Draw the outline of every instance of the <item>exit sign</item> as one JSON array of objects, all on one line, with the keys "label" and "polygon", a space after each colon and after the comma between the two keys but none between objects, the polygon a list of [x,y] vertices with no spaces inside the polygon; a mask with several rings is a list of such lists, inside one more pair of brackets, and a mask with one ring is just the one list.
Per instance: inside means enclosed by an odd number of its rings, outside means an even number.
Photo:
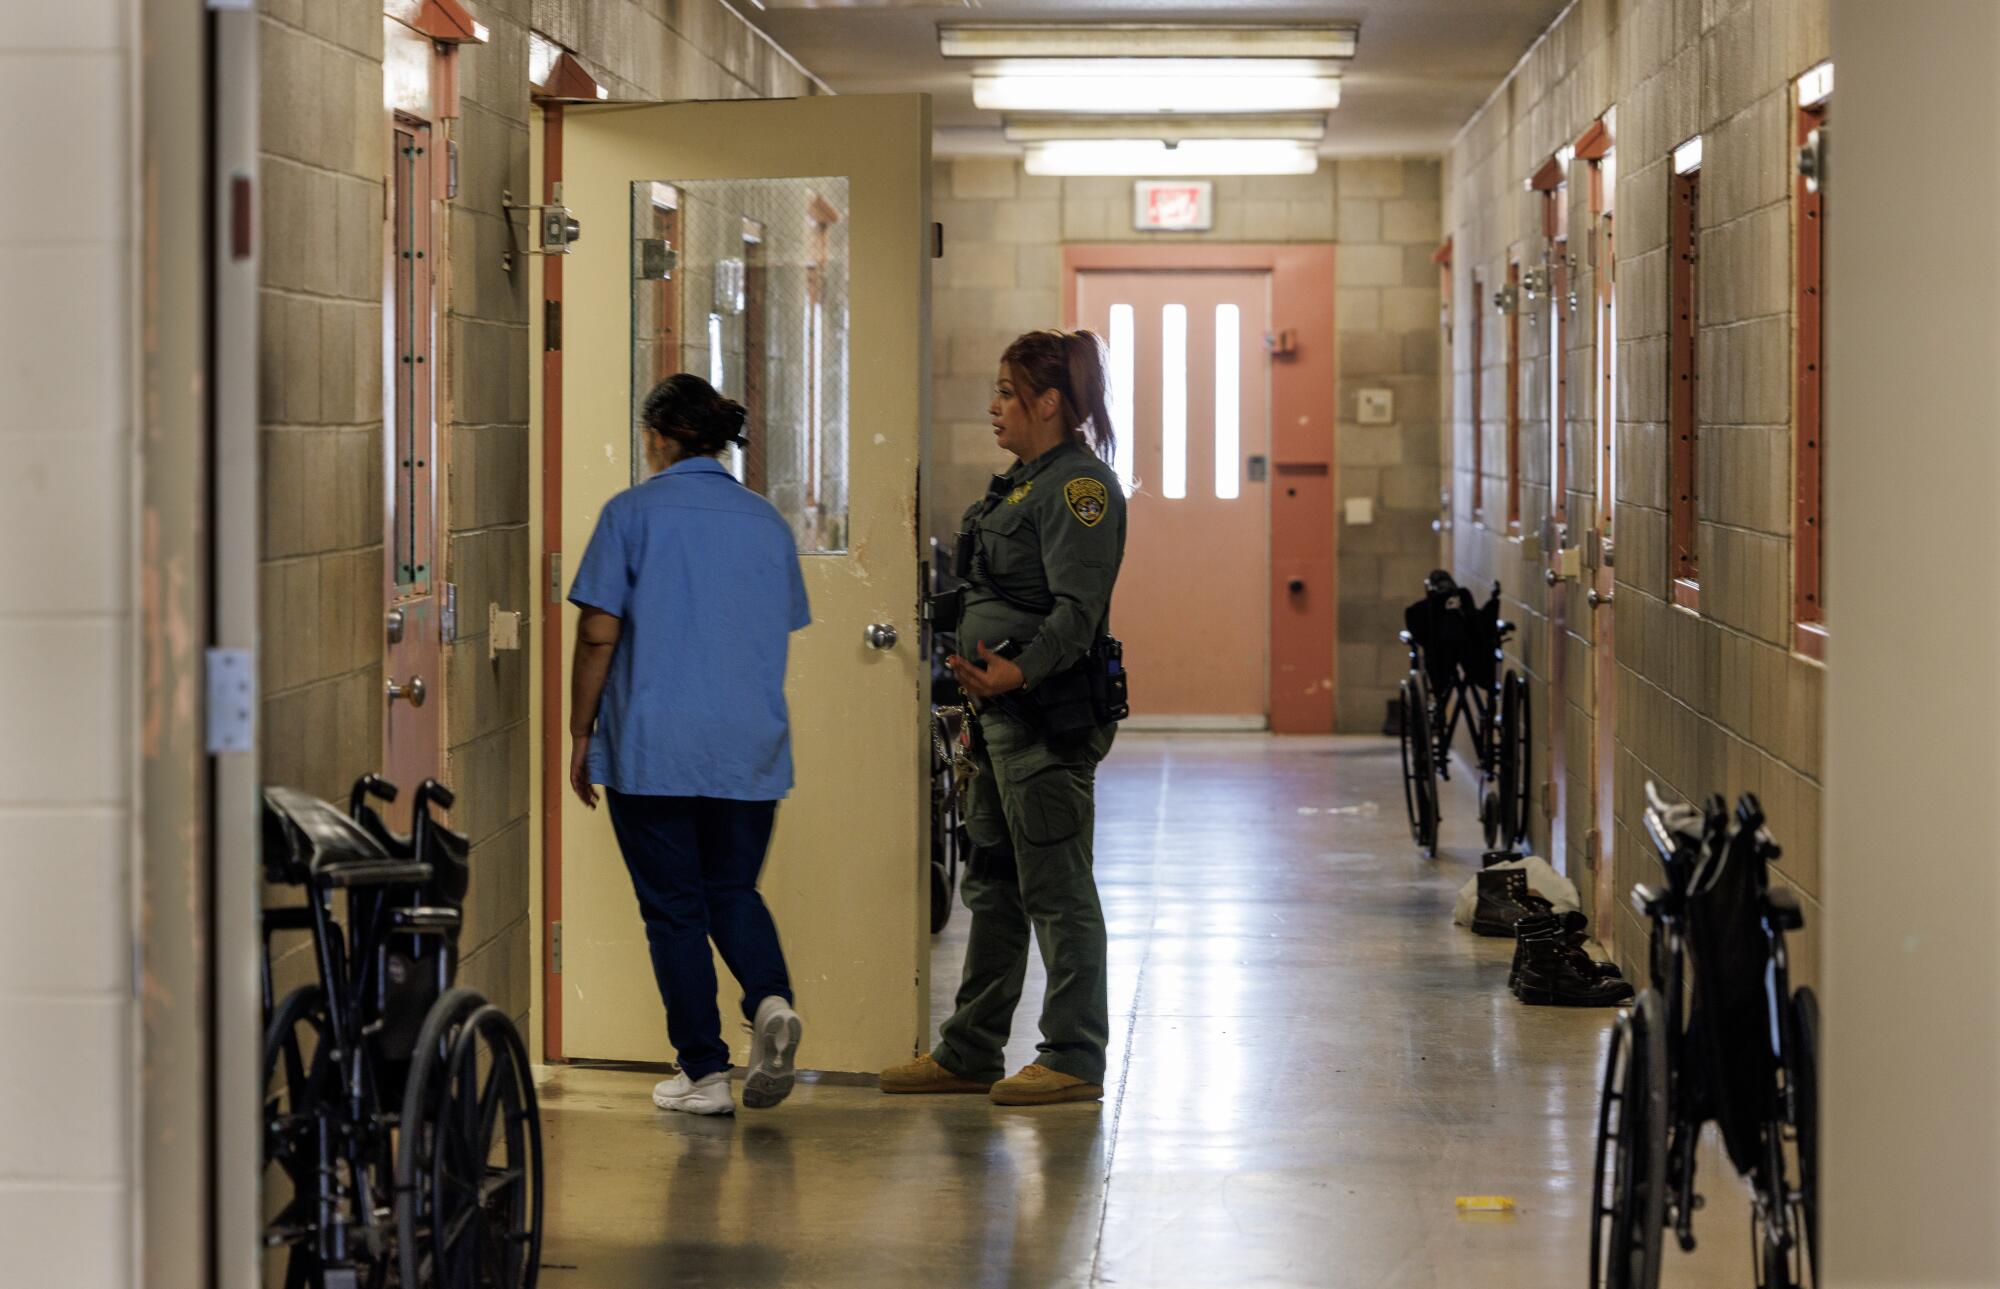
[{"label": "exit sign", "polygon": [[1134,185],[1134,227],[1136,231],[1210,231],[1213,227],[1213,183],[1205,180],[1139,180]]}]

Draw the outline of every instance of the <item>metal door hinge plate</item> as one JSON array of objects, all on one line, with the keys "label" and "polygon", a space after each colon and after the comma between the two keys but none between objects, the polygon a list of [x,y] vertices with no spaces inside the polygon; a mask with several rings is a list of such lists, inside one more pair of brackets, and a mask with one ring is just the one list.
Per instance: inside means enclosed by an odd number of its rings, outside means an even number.
[{"label": "metal door hinge plate", "polygon": [[1550,819],[1554,819],[1557,814],[1557,785],[1552,779],[1543,784],[1543,814]]},{"label": "metal door hinge plate", "polygon": [[562,553],[553,551],[548,557],[548,604],[557,605],[563,603]]},{"label": "metal door hinge plate", "polygon": [[563,969],[562,938],[562,924],[559,920],[550,924],[550,949],[551,971],[555,974],[560,974]]},{"label": "metal door hinge plate", "polygon": [[256,705],[254,656],[251,650],[211,648],[205,654],[207,713],[205,745],[209,755],[250,752],[254,747]]},{"label": "metal door hinge plate", "polygon": [[558,300],[545,300],[544,345],[545,351],[556,352],[562,350],[562,302]]},{"label": "metal door hinge plate", "polygon": [[444,583],[439,619],[440,625],[440,641],[444,644],[452,644],[458,640],[458,620],[455,583]]}]

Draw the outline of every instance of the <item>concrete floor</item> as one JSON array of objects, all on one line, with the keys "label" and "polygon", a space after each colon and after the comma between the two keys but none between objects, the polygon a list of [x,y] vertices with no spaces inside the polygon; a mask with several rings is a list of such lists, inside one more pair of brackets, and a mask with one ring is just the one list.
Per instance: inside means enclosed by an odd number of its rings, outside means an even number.
[{"label": "concrete floor", "polygon": [[[1103,1105],[1001,1110],[976,1097],[892,1098],[853,1084],[805,1084],[781,1110],[711,1121],[657,1112],[647,1098],[655,1073],[564,1068],[550,1073],[543,1095],[549,1165],[544,1284],[552,1286],[1203,1286],[1545,1286],[1586,1281],[1589,1195],[1599,1066],[1613,1012],[1522,1007],[1504,990],[1511,942],[1477,938],[1449,923],[1452,893],[1478,866],[1470,789],[1456,781],[1447,799],[1443,858],[1419,859],[1402,818],[1396,747],[1386,740],[1134,735],[1122,738],[1101,772],[1098,871],[1111,934],[1112,1064]],[[1747,1196],[1711,1143],[1704,1153],[1699,1251],[1666,1255],[1669,1286],[1750,1284]],[[961,906],[934,948],[934,1023],[948,1013],[968,918]],[[1009,1066],[1032,1060],[1041,977],[1034,963]],[[1455,1196],[1510,1195],[1512,1216],[1459,1217]]]}]

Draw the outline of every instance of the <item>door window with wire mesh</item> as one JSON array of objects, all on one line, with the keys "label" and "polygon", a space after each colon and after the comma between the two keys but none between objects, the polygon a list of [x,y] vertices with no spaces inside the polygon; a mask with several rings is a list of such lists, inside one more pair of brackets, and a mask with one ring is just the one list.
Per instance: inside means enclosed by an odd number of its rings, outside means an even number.
[{"label": "door window with wire mesh", "polygon": [[738,479],[767,497],[791,524],[801,554],[842,552],[847,548],[848,416],[848,278],[847,179],[817,178],[638,182],[632,188],[633,287],[632,411],[634,480],[645,478],[642,413],[646,395],[658,381],[678,372],[693,372],[747,408],[746,446],[729,451],[723,459]]}]

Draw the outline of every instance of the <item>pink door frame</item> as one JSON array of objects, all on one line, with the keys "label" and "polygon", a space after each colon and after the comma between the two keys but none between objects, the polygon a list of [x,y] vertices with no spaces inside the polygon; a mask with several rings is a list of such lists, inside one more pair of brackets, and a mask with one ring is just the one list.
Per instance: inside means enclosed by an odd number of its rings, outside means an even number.
[{"label": "pink door frame", "polygon": [[1270,273],[1272,333],[1278,340],[1271,376],[1271,521],[1270,728],[1277,733],[1333,733],[1336,708],[1337,530],[1334,520],[1336,385],[1334,305],[1334,247],[1330,244],[1197,244],[1181,243],[1068,245],[1063,252],[1062,304],[1065,327],[1078,325],[1078,274],[1093,271],[1262,271]]}]

